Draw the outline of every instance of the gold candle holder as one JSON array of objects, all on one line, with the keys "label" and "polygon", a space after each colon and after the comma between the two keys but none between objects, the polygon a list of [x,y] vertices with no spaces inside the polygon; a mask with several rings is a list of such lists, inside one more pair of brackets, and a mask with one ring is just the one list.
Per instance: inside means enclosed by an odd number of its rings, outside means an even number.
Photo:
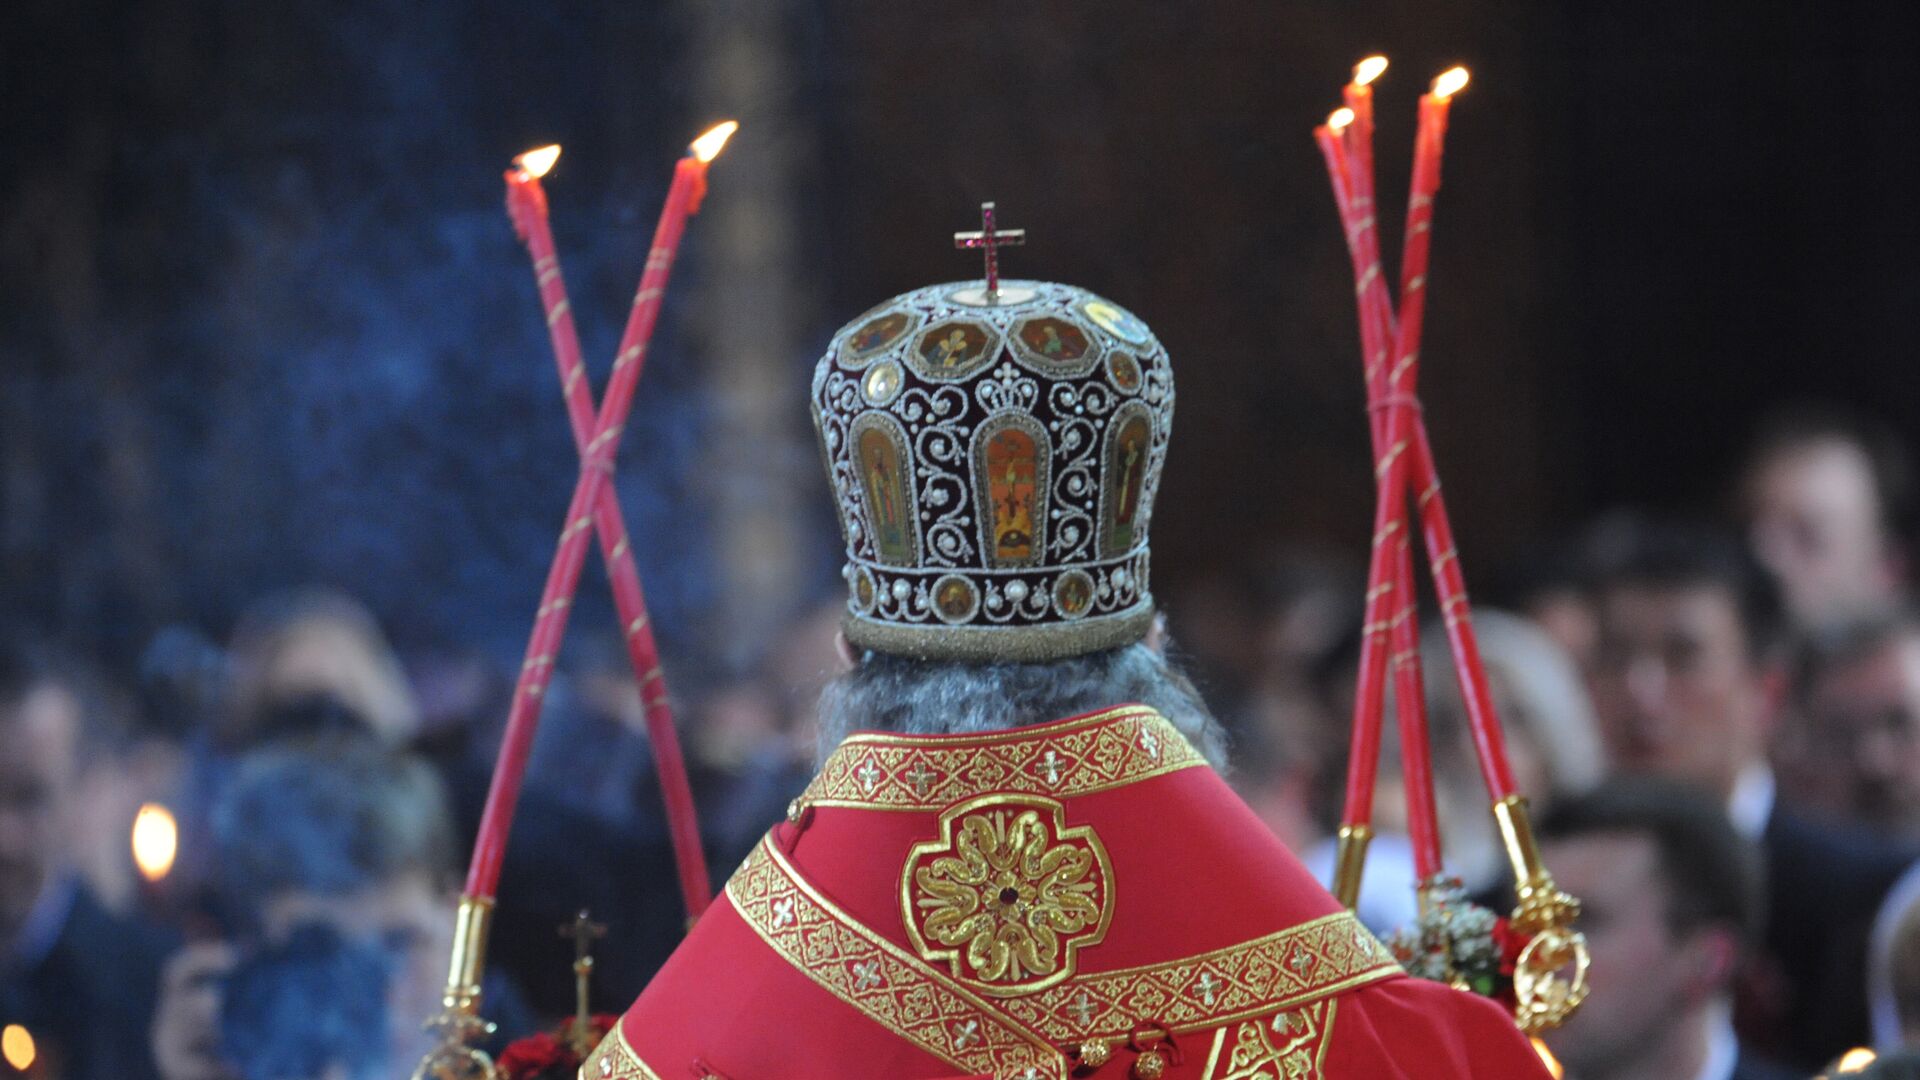
[{"label": "gold candle holder", "polygon": [[494,906],[492,898],[465,895],[459,903],[447,985],[442,1001],[442,1009],[424,1025],[439,1036],[439,1042],[411,1073],[412,1080],[496,1080],[497,1074],[491,1057],[471,1043],[492,1033],[496,1026],[477,1015],[483,995],[482,987],[486,948]]},{"label": "gold candle holder", "polygon": [[1535,1034],[1565,1023],[1587,995],[1590,958],[1584,935],[1572,928],[1580,910],[1579,900],[1560,890],[1540,858],[1526,798],[1514,793],[1494,803],[1493,811],[1515,878],[1517,904],[1510,919],[1513,929],[1531,938],[1516,962],[1514,985],[1517,1002],[1516,1020],[1526,1033]]},{"label": "gold candle holder", "polygon": [[1362,879],[1367,849],[1374,832],[1368,824],[1341,825],[1338,832],[1332,891],[1341,904],[1350,910],[1356,908]]}]

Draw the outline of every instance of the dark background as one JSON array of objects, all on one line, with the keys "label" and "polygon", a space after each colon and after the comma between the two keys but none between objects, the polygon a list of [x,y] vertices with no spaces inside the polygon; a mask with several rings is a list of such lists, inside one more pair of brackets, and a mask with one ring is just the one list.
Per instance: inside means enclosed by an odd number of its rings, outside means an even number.
[{"label": "dark background", "polygon": [[[0,270],[0,604],[121,659],[170,621],[222,634],[241,604],[274,586],[329,581],[369,599],[407,650],[457,643],[511,655],[530,616],[575,468],[531,276],[502,211],[499,172],[517,151],[556,139],[569,149],[548,190],[590,363],[603,379],[674,155],[712,119],[735,114],[746,126],[714,171],[708,216],[756,174],[756,144],[788,153],[764,280],[807,283],[773,332],[791,345],[773,379],[799,438],[810,365],[834,327],[892,293],[979,272],[948,240],[991,197],[1030,243],[1007,257],[1009,274],[1069,280],[1115,298],[1149,320],[1174,355],[1181,393],[1176,438],[1155,526],[1162,593],[1289,540],[1363,551],[1371,501],[1349,270],[1311,128],[1334,104],[1350,63],[1375,50],[1395,60],[1378,93],[1383,206],[1402,204],[1416,93],[1447,64],[1468,63],[1475,81],[1455,104],[1435,233],[1423,389],[1471,580],[1540,537],[1620,502],[1716,509],[1754,418],[1785,401],[1813,396],[1865,408],[1910,438],[1920,411],[1908,324],[1920,302],[1916,263],[1920,23],[1904,3],[1114,3],[507,3],[500,0],[156,0],[130,4],[15,0],[4,19]],[[765,312],[711,310],[713,229],[695,220],[626,444],[621,487],[653,605],[669,649],[693,653],[737,631],[711,614],[728,577],[714,536],[728,527],[707,448],[732,436],[713,408],[720,359],[700,326]],[[807,470],[810,541],[785,604],[837,585],[823,483]],[[731,70],[708,70],[735,17],[778,28]],[[747,76],[769,54],[782,62],[772,87]]]}]

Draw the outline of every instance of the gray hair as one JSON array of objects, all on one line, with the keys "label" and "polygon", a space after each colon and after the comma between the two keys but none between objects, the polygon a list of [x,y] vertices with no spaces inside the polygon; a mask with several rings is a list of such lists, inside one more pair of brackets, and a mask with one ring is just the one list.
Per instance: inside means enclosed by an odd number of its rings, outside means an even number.
[{"label": "gray hair", "polygon": [[1163,714],[1216,770],[1225,771],[1228,738],[1188,678],[1158,650],[1144,643],[1056,661],[1032,663],[994,663],[928,662],[869,651],[854,670],[830,682],[821,695],[819,756],[823,760],[853,731],[868,730],[917,735],[974,734],[1002,731],[1067,718],[1122,704],[1146,704]]}]

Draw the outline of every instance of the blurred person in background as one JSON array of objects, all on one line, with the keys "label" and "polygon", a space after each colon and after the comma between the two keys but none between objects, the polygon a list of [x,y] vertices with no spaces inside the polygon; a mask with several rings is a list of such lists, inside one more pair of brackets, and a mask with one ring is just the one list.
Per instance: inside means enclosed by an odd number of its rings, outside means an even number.
[{"label": "blurred person in background", "polygon": [[1545,1037],[1573,1080],[1789,1080],[1797,1074],[1763,1061],[1740,1044],[1732,1024],[1734,976],[1758,930],[1764,894],[1759,849],[1735,831],[1719,803],[1700,791],[1671,781],[1633,778],[1613,781],[1586,794],[1561,801],[1542,820],[1543,857],[1561,886],[1582,900],[1580,924],[1592,952],[1591,994],[1566,1025]]},{"label": "blurred person in background", "polygon": [[229,644],[231,684],[219,734],[221,743],[232,748],[256,745],[283,733],[283,728],[321,712],[342,711],[389,746],[407,746],[419,732],[419,710],[403,670],[378,623],[362,602],[330,589],[310,588],[270,596],[254,603],[240,619]]},{"label": "blurred person in background", "polygon": [[61,1080],[140,1080],[158,1075],[140,1033],[147,1031],[169,935],[158,927],[106,911],[83,882],[73,862],[81,776],[100,755],[111,752],[119,737],[80,668],[28,634],[0,634],[0,785],[0,1024],[21,1024],[35,1040],[41,1057]]},{"label": "blurred person in background", "polygon": [[[1536,814],[1546,814],[1558,800],[1590,791],[1607,775],[1608,767],[1588,689],[1576,664],[1555,638],[1530,620],[1498,609],[1480,608],[1473,613],[1473,624],[1496,708],[1504,729],[1508,759],[1520,790],[1527,794]],[[1436,788],[1449,871],[1461,878],[1471,894],[1506,883],[1509,870],[1473,749],[1463,696],[1443,629],[1431,626],[1423,635],[1422,656],[1429,710]]]},{"label": "blurred person in background", "polygon": [[234,1080],[386,1080],[404,1073],[405,1066],[390,1056],[387,1028],[407,1018],[390,1016],[387,1008],[389,955],[375,945],[344,936],[324,923],[295,927],[281,940],[241,959],[223,981],[219,1029],[223,1056],[232,1063]]},{"label": "blurred person in background", "polygon": [[1794,682],[1794,709],[1788,714],[1776,750],[1783,791],[1810,808],[1870,825],[1890,834],[1920,840],[1920,627],[1909,615],[1876,617],[1825,633],[1803,646]]},{"label": "blurred person in background", "polygon": [[163,969],[160,992],[150,1035],[154,1060],[161,1080],[237,1080],[221,1046],[221,1023],[225,979],[235,966],[236,954],[232,945],[220,936],[193,939],[171,956]]},{"label": "blurred person in background", "polygon": [[1898,436],[1867,419],[1829,408],[1804,407],[1781,413],[1762,426],[1740,478],[1742,514],[1755,555],[1780,584],[1788,612],[1799,629],[1816,632],[1856,619],[1881,615],[1900,605],[1910,571],[1902,537],[1911,497],[1911,462]]},{"label": "blurred person in background", "polygon": [[[371,943],[386,951],[391,961],[389,1046],[386,1061],[417,1062],[431,1042],[419,1026],[437,1011],[452,942],[456,890],[454,834],[441,781],[423,762],[363,739],[339,738],[314,743],[264,748],[245,757],[214,809],[219,895],[231,921],[247,938],[283,945],[297,927],[320,923],[353,940]],[[490,984],[490,1015],[513,1019],[513,1004]]]},{"label": "blurred person in background", "polygon": [[1920,1049],[1920,864],[1916,864],[1895,885],[1874,924],[1865,975],[1871,1018],[1871,1046],[1882,1053],[1903,1048]]},{"label": "blurred person in background", "polygon": [[1882,900],[1913,854],[1856,827],[1812,819],[1780,801],[1766,752],[1784,692],[1778,599],[1771,582],[1738,542],[1703,527],[1644,522],[1620,529],[1595,585],[1601,620],[1601,649],[1595,679],[1595,704],[1604,742],[1617,768],[1649,772],[1694,785],[1722,802],[1736,831],[1764,848],[1769,882],[1763,940],[1776,977],[1758,980],[1742,1002],[1742,1031],[1752,1039],[1768,1034],[1779,1041],[1764,1049],[1810,1070],[1867,1038],[1865,1003],[1858,976],[1864,963],[1867,929]]}]

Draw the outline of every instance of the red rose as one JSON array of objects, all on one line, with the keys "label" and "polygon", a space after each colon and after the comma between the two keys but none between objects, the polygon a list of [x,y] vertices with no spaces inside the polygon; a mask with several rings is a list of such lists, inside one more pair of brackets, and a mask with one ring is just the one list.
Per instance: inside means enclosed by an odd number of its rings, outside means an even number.
[{"label": "red rose", "polygon": [[1507,918],[1497,918],[1492,931],[1492,937],[1499,951],[1499,970],[1501,975],[1511,978],[1515,973],[1518,959],[1531,941],[1531,936],[1515,932]]},{"label": "red rose", "polygon": [[550,1033],[542,1032],[513,1042],[500,1055],[496,1065],[508,1080],[538,1080],[544,1073],[556,1068],[578,1068],[579,1062],[568,1046]]}]

